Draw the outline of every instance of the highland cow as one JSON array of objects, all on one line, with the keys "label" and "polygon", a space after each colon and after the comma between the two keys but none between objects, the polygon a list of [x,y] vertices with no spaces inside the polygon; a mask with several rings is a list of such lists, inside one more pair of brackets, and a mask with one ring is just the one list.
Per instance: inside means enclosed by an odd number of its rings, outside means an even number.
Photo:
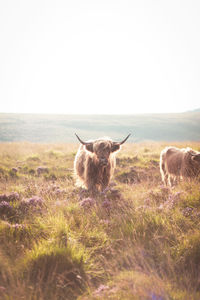
[{"label": "highland cow", "polygon": [[85,188],[93,192],[99,191],[103,191],[109,184],[111,178],[114,172],[116,161],[115,155],[118,150],[120,150],[122,144],[127,140],[130,134],[121,142],[114,142],[108,138],[102,138],[92,141],[84,142],[76,135],[81,144],[75,158],[74,165],[74,169],[76,180],[77,185]]},{"label": "highland cow", "polygon": [[165,185],[169,184],[170,186],[174,185],[177,180],[177,179],[188,178],[192,178],[197,177],[200,173],[200,152],[198,152],[190,148],[185,148],[181,149],[174,147],[167,147],[161,152],[160,159],[160,170],[162,178],[162,180]]}]

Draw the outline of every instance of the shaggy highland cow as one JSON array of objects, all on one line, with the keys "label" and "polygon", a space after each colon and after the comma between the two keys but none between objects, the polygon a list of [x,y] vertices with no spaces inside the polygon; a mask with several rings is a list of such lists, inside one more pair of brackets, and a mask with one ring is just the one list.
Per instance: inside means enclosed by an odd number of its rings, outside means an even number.
[{"label": "shaggy highland cow", "polygon": [[102,138],[92,141],[84,142],[76,135],[81,144],[75,158],[74,165],[74,169],[76,180],[77,185],[84,187],[93,192],[99,191],[103,191],[109,184],[111,178],[113,174],[116,163],[115,155],[118,150],[120,150],[121,145],[127,140],[130,134],[121,142],[114,142],[108,138]]},{"label": "shaggy highland cow", "polygon": [[161,152],[160,159],[160,170],[162,178],[162,180],[166,186],[168,184],[167,183],[171,186],[175,183],[176,179],[185,177],[189,178],[193,178],[198,176],[200,173],[200,152],[198,152],[190,148],[185,148],[181,149],[174,147],[167,147]]}]

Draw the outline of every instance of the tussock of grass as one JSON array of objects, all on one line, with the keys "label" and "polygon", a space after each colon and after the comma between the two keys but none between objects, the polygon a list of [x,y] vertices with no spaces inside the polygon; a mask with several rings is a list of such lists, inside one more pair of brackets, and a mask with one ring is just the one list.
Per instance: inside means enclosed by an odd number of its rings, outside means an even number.
[{"label": "tussock of grass", "polygon": [[70,299],[74,299],[81,291],[86,284],[87,281],[86,276],[84,269],[84,252],[79,249],[70,248],[70,246],[66,247],[62,247],[58,245],[54,240],[54,242],[47,240],[34,246],[32,250],[28,252],[25,258],[23,274],[24,274],[24,277],[28,278],[29,285],[37,288],[38,284],[43,291],[45,298],[49,297],[57,291],[57,297],[63,298],[66,293]]}]

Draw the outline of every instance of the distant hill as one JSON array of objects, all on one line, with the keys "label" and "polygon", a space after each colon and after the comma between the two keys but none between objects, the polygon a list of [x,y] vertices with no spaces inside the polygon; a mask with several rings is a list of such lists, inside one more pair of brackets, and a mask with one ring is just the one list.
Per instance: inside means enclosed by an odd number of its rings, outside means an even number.
[{"label": "distant hill", "polygon": [[116,140],[122,140],[127,134],[132,133],[129,142],[147,141],[200,141],[200,112],[186,112],[188,113],[170,114],[151,114],[129,115],[63,115],[17,114],[12,114],[0,113],[0,142],[24,141],[49,143],[54,142],[78,142],[74,134],[76,132],[81,138],[85,140],[104,136],[108,136]]},{"label": "distant hill", "polygon": [[199,108],[189,111],[186,112],[200,112],[200,108]]}]

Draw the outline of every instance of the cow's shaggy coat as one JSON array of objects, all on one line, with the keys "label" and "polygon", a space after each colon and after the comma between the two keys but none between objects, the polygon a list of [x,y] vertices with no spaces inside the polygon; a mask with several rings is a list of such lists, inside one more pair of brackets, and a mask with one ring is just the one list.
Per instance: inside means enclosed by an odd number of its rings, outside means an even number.
[{"label": "cow's shaggy coat", "polygon": [[169,184],[171,186],[174,184],[177,179],[182,178],[192,178],[197,177],[200,173],[200,152],[198,152],[190,148],[185,148],[181,149],[174,147],[167,147],[161,152],[160,159],[160,170],[162,178],[162,180],[165,185]]},{"label": "cow's shaggy coat", "polygon": [[76,135],[79,140],[81,144],[76,155],[74,163],[74,171],[76,180],[76,184],[85,188],[93,192],[99,191],[103,191],[109,184],[111,178],[115,169],[116,161],[115,155],[118,150],[120,150],[122,144],[128,139],[129,135],[121,142],[114,142],[108,138],[102,138],[92,141],[84,142]]}]

